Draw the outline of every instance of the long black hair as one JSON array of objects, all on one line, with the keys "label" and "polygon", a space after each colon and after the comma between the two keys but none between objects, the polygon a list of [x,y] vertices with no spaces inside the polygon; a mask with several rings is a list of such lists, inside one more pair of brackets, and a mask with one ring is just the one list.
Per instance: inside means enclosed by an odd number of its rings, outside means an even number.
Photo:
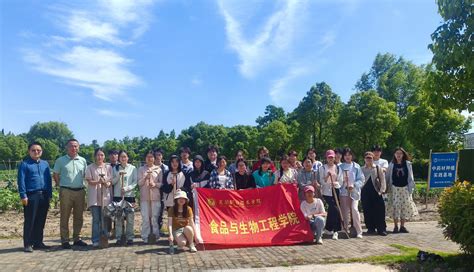
[{"label": "long black hair", "polygon": [[182,172],[181,166],[181,162],[179,157],[177,155],[174,155],[170,156],[168,163],[169,167],[169,171],[172,172],[173,168],[172,170],[172,164],[171,164],[173,160],[177,160],[178,164],[178,170],[177,168],[178,173],[181,172]]},{"label": "long black hair", "polygon": [[269,163],[270,165],[269,169],[270,169],[272,162],[270,158],[266,157],[265,157],[260,160],[261,164],[260,162],[259,172],[258,172],[261,177],[262,174],[262,165],[265,163]]},{"label": "long black hair", "polygon": [[403,154],[402,160],[402,164],[404,164],[407,160],[410,161],[411,159],[411,157],[405,149],[401,147],[396,147],[393,153],[394,153],[392,160],[392,163],[397,163],[397,161],[395,155],[396,151],[401,151]]},{"label": "long black hair", "polygon": [[345,155],[349,153],[352,157],[352,161],[356,160],[355,159],[355,156],[352,150],[350,149],[352,148],[346,147],[345,147],[343,151],[341,160],[345,163],[346,162],[344,156],[345,158]]},{"label": "long black hair", "polygon": [[288,161],[289,157],[288,155],[282,155],[280,159],[280,172],[279,170],[280,174],[280,178],[282,177],[283,173],[283,169],[281,165],[281,162],[285,160]]}]

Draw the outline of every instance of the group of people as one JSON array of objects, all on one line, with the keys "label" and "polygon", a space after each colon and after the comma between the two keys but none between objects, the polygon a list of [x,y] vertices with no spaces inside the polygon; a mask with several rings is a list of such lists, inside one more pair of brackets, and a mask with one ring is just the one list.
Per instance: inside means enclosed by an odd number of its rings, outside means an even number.
[{"label": "group of people", "polygon": [[[70,249],[69,220],[72,212],[73,220],[72,242],[74,246],[88,246],[80,237],[86,200],[92,215],[92,246],[99,247],[100,238],[115,236],[117,245],[133,244],[134,232],[134,210],[137,206],[135,194],[138,185],[140,194],[140,210],[142,218],[141,237],[146,244],[160,238],[163,221],[163,211],[167,210],[170,252],[174,252],[174,242],[180,249],[187,245],[191,252],[196,252],[196,240],[193,216],[193,189],[198,187],[216,189],[240,190],[266,187],[282,183],[291,183],[297,187],[301,210],[313,230],[316,243],[322,244],[322,235],[324,231],[338,240],[338,232],[348,230],[350,224],[355,230],[357,238],[362,238],[362,229],[359,206],[361,200],[368,234],[387,235],[385,219],[386,214],[394,219],[393,233],[407,233],[406,221],[418,213],[412,198],[414,186],[413,171],[408,153],[402,148],[396,148],[391,163],[381,158],[382,150],[378,145],[364,154],[364,167],[355,162],[355,156],[350,148],[326,150],[324,164],[316,159],[316,150],[309,149],[301,163],[295,150],[279,158],[280,168],[276,168],[269,155],[268,149],[263,147],[258,150],[258,161],[248,166],[241,149],[236,154],[234,163],[227,165],[227,157],[218,155],[219,149],[209,145],[206,161],[200,154],[191,159],[191,150],[186,147],[180,148],[180,155],[171,155],[166,165],[163,161],[163,149],[150,150],[143,156],[145,164],[138,169],[130,163],[127,151],[109,150],[107,161],[103,148],[97,148],[94,153],[94,162],[88,165],[85,159],[78,155],[80,142],[71,138],[66,144],[67,154],[55,160],[52,177],[48,162],[41,160],[42,148],[41,143],[35,142],[28,146],[28,157],[18,167],[18,189],[24,208],[24,252],[31,252],[35,249],[49,248],[43,242],[43,231],[52,193],[52,180],[59,186],[61,247],[65,249]],[[109,207],[122,202],[123,215],[112,217]]]}]

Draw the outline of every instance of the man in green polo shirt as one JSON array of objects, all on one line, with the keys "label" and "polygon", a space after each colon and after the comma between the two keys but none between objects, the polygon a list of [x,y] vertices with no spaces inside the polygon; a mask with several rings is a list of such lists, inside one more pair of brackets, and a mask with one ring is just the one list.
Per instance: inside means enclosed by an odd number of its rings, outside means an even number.
[{"label": "man in green polo shirt", "polygon": [[80,234],[83,224],[83,215],[85,204],[85,185],[84,180],[87,164],[85,159],[78,155],[79,149],[79,142],[75,139],[69,139],[66,146],[67,151],[67,155],[58,158],[55,163],[53,171],[53,176],[56,186],[60,186],[59,196],[60,206],[60,232],[62,248],[67,249],[71,248],[69,241],[69,220],[72,209],[73,217],[73,245],[78,246],[87,246],[87,244],[80,239]]}]

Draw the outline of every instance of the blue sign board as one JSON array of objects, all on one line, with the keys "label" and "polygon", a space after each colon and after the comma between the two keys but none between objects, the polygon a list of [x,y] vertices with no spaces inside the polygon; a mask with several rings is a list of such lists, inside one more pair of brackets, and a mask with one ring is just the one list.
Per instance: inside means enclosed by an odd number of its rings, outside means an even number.
[{"label": "blue sign board", "polygon": [[443,188],[452,186],[456,179],[457,162],[458,158],[458,152],[453,152],[451,153],[431,153],[430,164],[429,188]]}]

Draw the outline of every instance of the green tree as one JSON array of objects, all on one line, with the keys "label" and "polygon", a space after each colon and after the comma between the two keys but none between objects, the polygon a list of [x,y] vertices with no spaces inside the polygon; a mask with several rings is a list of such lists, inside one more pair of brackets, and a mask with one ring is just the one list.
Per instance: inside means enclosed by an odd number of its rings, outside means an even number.
[{"label": "green tree", "polygon": [[268,148],[272,159],[276,159],[283,154],[286,153],[291,135],[288,131],[287,125],[283,122],[279,120],[274,120],[262,129],[260,136],[260,143]]},{"label": "green tree", "polygon": [[94,147],[91,143],[91,145],[81,144],[80,147],[79,151],[79,155],[85,158],[88,164],[89,164],[95,161],[94,154]]},{"label": "green tree", "polygon": [[53,161],[57,159],[61,154],[61,153],[58,146],[52,141],[48,139],[37,139],[37,140],[43,147],[42,159],[50,161]]},{"label": "green tree", "polygon": [[253,159],[257,157],[258,142],[259,132],[257,128],[253,126],[237,125],[238,126],[231,127],[227,129],[227,137],[224,143],[223,148],[223,154],[227,156],[229,160],[233,160],[238,149],[243,150],[246,155],[246,158]]},{"label": "green tree", "polygon": [[182,131],[178,138],[179,146],[186,146],[190,148],[193,153],[201,154],[205,154],[208,146],[213,145],[220,147],[222,147],[227,137],[227,131],[225,127],[221,125],[210,125],[203,122],[200,122],[194,126],[190,126],[189,128]]},{"label": "green tree", "polygon": [[154,140],[153,138],[153,146],[155,149],[158,148],[162,148],[164,151],[164,157],[167,158],[172,154],[175,153],[178,147],[178,142],[176,138],[171,136],[173,136],[174,135],[167,134],[162,130],[161,129],[158,135]]},{"label": "green tree", "polygon": [[283,108],[272,105],[268,105],[265,109],[264,116],[261,116],[257,117],[256,122],[258,124],[258,128],[261,128],[267,125],[273,121],[278,120],[284,122],[286,121],[286,114]]},{"label": "green tree", "polygon": [[103,145],[104,150],[108,153],[111,150],[127,150],[127,146],[118,140],[114,138],[115,139],[110,140],[106,140]]},{"label": "green tree", "polygon": [[456,1],[446,0],[437,0],[438,8],[438,12],[445,21],[434,32],[431,36],[433,43],[428,46],[433,53],[433,63],[436,67],[437,71],[432,71],[430,75],[431,85],[430,91],[432,100],[439,106],[446,108],[474,111],[474,15],[473,0],[460,0]]},{"label": "green tree", "polygon": [[342,107],[342,103],[340,97],[331,90],[330,86],[323,82],[321,82],[311,87],[296,109],[290,114],[290,120],[296,120],[298,123],[298,130],[295,136],[300,142],[299,146],[311,146],[319,150],[325,150],[330,147],[334,147],[335,125],[340,111]]},{"label": "green tree", "polygon": [[336,138],[340,144],[350,146],[358,156],[369,149],[374,143],[384,143],[392,133],[399,123],[399,119],[395,109],[395,103],[387,101],[379,96],[375,90],[368,90],[370,91],[359,92],[351,96],[349,101],[343,108],[339,116],[338,123],[338,131]]},{"label": "green tree", "polygon": [[43,123],[38,122],[32,126],[26,136],[29,142],[35,141],[37,139],[48,139],[52,141],[62,150],[65,148],[67,140],[74,138],[73,134],[65,123],[51,121]]},{"label": "green tree", "polygon": [[361,91],[366,91],[375,89],[379,95],[387,101],[392,102],[396,104],[398,114],[402,117],[406,116],[408,106],[416,103],[419,92],[423,84],[423,80],[425,73],[424,69],[401,57],[397,58],[395,55],[387,53],[383,54],[378,53],[369,72],[362,75],[360,80],[356,84],[356,90]]},{"label": "green tree", "polygon": [[417,153],[418,157],[428,158],[431,148],[434,152],[447,151],[452,151],[457,150],[462,146],[464,135],[470,128],[470,120],[466,118],[453,109],[443,109],[431,106],[427,103],[423,103],[419,106],[415,107],[411,106],[408,110],[407,123],[407,130],[408,136],[413,144]]},{"label": "green tree", "polygon": [[0,161],[19,161],[24,159],[28,153],[27,148],[28,144],[24,138],[20,136],[17,136],[11,133],[4,135],[0,135]]}]

